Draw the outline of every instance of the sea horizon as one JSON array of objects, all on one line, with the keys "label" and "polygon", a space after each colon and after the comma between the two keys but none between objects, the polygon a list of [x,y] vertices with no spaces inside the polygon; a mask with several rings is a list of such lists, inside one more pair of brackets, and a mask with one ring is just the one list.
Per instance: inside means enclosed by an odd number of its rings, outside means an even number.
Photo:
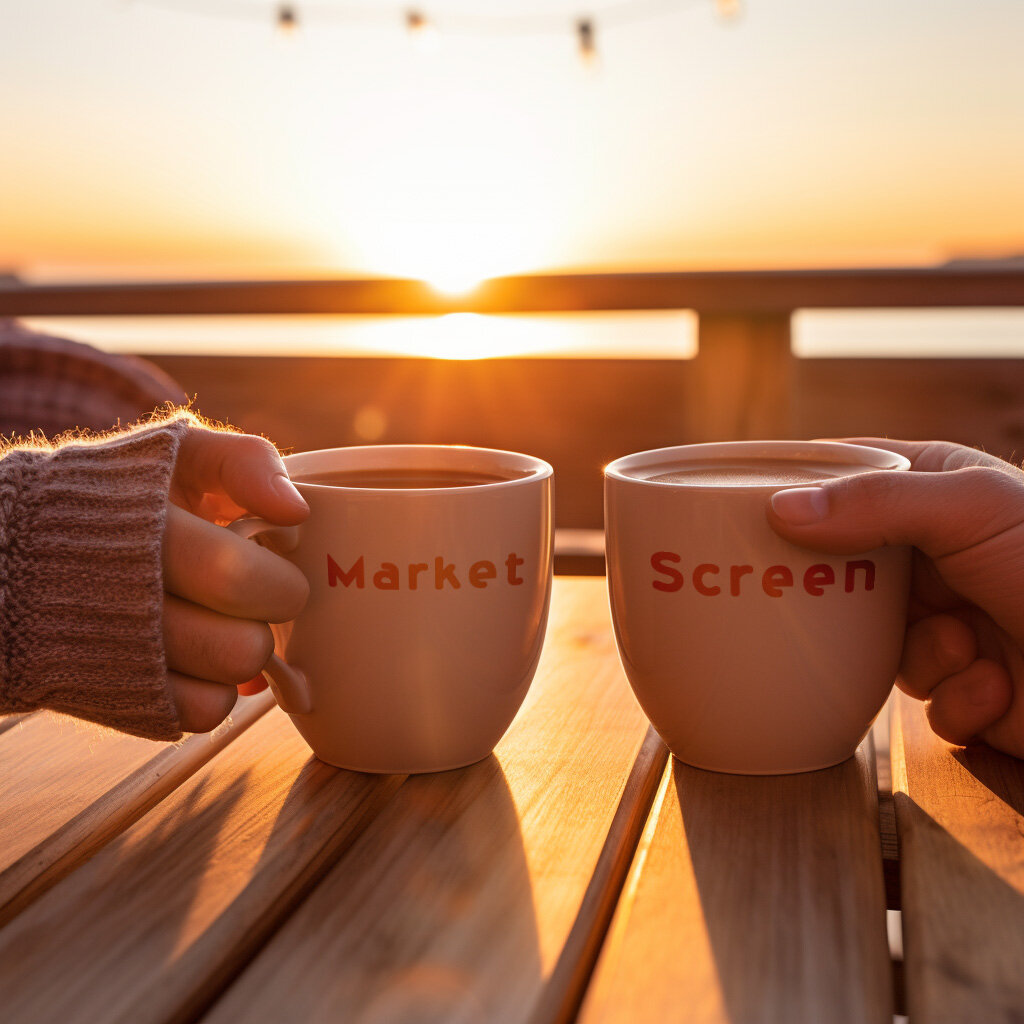
[{"label": "sea horizon", "polygon": [[[461,313],[430,317],[397,316],[293,315],[106,317],[28,317],[20,321],[35,330],[86,342],[107,351],[146,354],[377,356],[464,359],[524,357],[547,358],[626,358],[649,359],[693,358],[697,351],[698,316],[691,310],[488,315]],[[853,309],[799,310],[793,315],[793,354],[803,358],[1024,358],[1024,308],[951,309]]]}]

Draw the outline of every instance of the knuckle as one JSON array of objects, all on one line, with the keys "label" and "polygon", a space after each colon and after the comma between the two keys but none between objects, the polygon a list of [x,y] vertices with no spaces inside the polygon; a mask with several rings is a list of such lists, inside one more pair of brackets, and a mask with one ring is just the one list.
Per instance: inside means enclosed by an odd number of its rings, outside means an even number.
[{"label": "knuckle", "polygon": [[226,542],[219,545],[210,558],[209,569],[211,576],[210,582],[221,599],[231,605],[237,605],[246,602],[260,587],[262,582],[254,564],[253,552],[259,550],[256,545],[250,545],[233,537],[224,537]]},{"label": "knuckle", "polygon": [[250,434],[245,435],[251,444],[257,449],[267,454],[278,456],[278,451],[274,444],[266,438],[259,435]]},{"label": "knuckle", "polygon": [[282,590],[283,597],[282,606],[282,617],[279,621],[288,621],[297,617],[304,608],[309,598],[310,588],[307,578],[299,569],[290,563],[286,563],[288,571],[286,575],[286,585]]},{"label": "knuckle", "polygon": [[956,508],[949,510],[948,517],[952,525],[962,528],[961,521],[966,518],[960,509],[970,509],[968,538],[973,542],[980,538],[993,536],[1024,519],[1024,482],[992,466],[978,466],[963,470],[955,474],[963,495]]},{"label": "knuckle", "polygon": [[978,492],[989,493],[997,492],[1010,494],[1015,492],[1019,499],[1022,492],[1021,481],[1013,475],[996,466],[987,465],[985,466],[972,466],[961,470],[959,474],[969,486]]},{"label": "knuckle", "polygon": [[249,456],[260,461],[278,461],[280,457],[278,450],[268,439],[258,435],[246,434],[240,436],[239,444],[244,445]]},{"label": "knuckle", "polygon": [[930,631],[930,636],[936,661],[944,675],[949,675],[962,670],[970,664],[974,657],[975,652],[972,637],[965,632],[966,628],[956,621],[947,618],[936,623]]},{"label": "knuckle", "polygon": [[285,558],[259,545],[229,536],[210,557],[207,569],[210,575],[210,583],[222,608],[231,614],[246,618],[277,622],[290,621],[303,610],[309,595],[309,584],[303,572]]},{"label": "knuckle", "polygon": [[843,482],[848,493],[859,501],[872,507],[885,508],[893,504],[897,499],[900,492],[902,474],[895,472],[877,472],[858,475],[845,478]]}]

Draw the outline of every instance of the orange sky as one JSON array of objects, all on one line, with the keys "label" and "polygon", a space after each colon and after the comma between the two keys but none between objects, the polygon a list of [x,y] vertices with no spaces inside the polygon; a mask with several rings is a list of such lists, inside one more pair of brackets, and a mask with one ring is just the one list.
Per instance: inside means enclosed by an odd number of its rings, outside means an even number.
[{"label": "orange sky", "polygon": [[572,35],[445,34],[445,12],[563,11],[568,25],[580,6],[562,1],[444,0],[422,4],[441,29],[434,52],[418,52],[400,25],[402,6],[364,0],[382,18],[356,24],[310,17],[287,39],[270,28],[271,4],[250,0],[254,19],[223,19],[124,0],[34,0],[6,7],[0,48],[8,99],[0,112],[0,264],[39,279],[340,273],[415,275],[455,283],[488,274],[573,267],[614,269],[910,263],[1024,251],[1024,66],[1024,5],[1017,0],[867,0],[845,5],[799,0],[746,0],[744,16],[725,24],[706,0],[639,23],[602,28],[601,3],[594,2],[600,62],[590,73],[575,59]]}]

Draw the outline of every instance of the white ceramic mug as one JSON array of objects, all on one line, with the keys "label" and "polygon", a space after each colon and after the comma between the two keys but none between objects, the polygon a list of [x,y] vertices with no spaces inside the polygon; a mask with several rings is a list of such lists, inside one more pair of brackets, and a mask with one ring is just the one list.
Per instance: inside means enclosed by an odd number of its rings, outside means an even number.
[{"label": "white ceramic mug", "polygon": [[610,604],[622,663],[636,696],[657,731],[678,759],[700,768],[743,774],[778,774],[813,770],[838,763],[853,754],[891,690],[901,654],[909,584],[910,549],[890,547],[848,556],[826,555],[797,547],[778,536],[767,523],[766,510],[770,495],[788,484],[764,482],[725,486],[711,482],[669,483],[648,479],[674,466],[737,459],[821,460],[861,471],[909,469],[909,462],[897,453],[831,442],[753,442],[683,446],[633,454],[612,462],[605,470],[605,513]]},{"label": "white ceramic mug", "polygon": [[[310,507],[310,518],[299,527],[279,528],[257,519],[241,519],[231,526],[241,536],[258,537],[301,569],[311,585],[308,604],[296,621],[275,627],[276,654],[266,672],[278,701],[319,758],[335,766],[370,772],[407,773],[445,770],[470,764],[488,755],[508,727],[526,695],[541,652],[551,591],[553,536],[552,467],[527,455],[486,449],[420,445],[355,447],[301,453],[284,458],[290,476]],[[487,474],[493,481],[454,486],[343,485],[306,482],[309,477],[360,471]]]}]

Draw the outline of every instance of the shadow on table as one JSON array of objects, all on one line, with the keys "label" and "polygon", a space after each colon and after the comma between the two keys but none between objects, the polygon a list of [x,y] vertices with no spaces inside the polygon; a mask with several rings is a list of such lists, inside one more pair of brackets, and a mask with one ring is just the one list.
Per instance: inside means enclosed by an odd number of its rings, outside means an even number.
[{"label": "shadow on table", "polygon": [[[1020,1021],[1024,995],[1024,893],[1020,888],[1021,851],[1024,847],[1024,764],[983,744],[949,752],[950,756],[988,792],[986,796],[965,780],[958,780],[939,821],[906,792],[894,793],[900,827],[908,1010],[922,1018]],[[934,809],[935,793],[924,796]]]},{"label": "shadow on table", "polygon": [[[215,1007],[209,1021],[240,1019],[337,1019],[382,1024],[506,1020],[525,1015],[524,1006],[540,987],[541,959],[530,874],[516,805],[498,760],[493,756],[465,769],[408,778],[275,935]],[[316,762],[307,767],[310,776],[320,775]]]},{"label": "shadow on table", "polygon": [[[380,974],[363,1019],[374,1024],[400,1024],[407,1021],[468,1022],[511,1019],[522,1010],[523,996],[536,992],[540,985],[541,962],[532,886],[517,808],[498,759],[493,754],[481,763],[459,771],[409,778],[394,809],[394,822],[406,837],[416,837],[404,856],[405,867],[397,876],[402,888],[388,900],[387,911],[367,937]],[[391,824],[381,821],[382,832]]]},{"label": "shadow on table", "polygon": [[[181,951],[194,941],[201,926],[196,923],[194,909],[202,894],[205,867],[216,860],[224,826],[241,802],[250,778],[243,774],[211,799],[204,784],[199,784],[173,809],[130,829],[43,896],[4,929],[0,975],[5,1021],[102,1020],[115,993],[121,1005],[155,1013],[175,997],[154,990],[181,965]],[[53,964],[61,963],[60,985],[53,985]],[[182,830],[188,830],[187,855],[183,855]]]},{"label": "shadow on table", "polygon": [[[836,1016],[836,1001],[847,1002],[851,977],[866,975],[849,927],[871,915],[857,904],[862,895],[849,876],[850,851],[865,841],[852,825],[851,797],[865,785],[857,762],[852,759],[830,769],[790,776],[732,776],[691,768],[673,759],[674,796],[678,801],[709,948],[722,1001],[732,1022],[850,1020],[868,1019],[855,1006],[845,1006],[843,1014]],[[877,929],[885,935],[879,851]]]},{"label": "shadow on table", "polygon": [[964,748],[951,750],[951,755],[960,765],[992,793],[993,797],[1024,818],[1024,766],[1021,761],[999,752],[982,743]]}]

